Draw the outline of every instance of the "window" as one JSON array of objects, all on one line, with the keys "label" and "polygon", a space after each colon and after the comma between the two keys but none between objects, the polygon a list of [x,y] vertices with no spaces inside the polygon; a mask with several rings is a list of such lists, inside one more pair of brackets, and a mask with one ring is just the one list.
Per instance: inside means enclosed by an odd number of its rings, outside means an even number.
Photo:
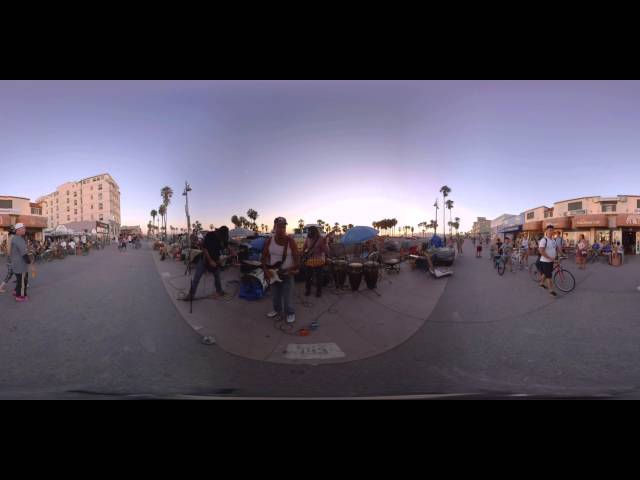
[{"label": "window", "polygon": [[67,212],[71,211],[70,210],[70,208],[68,205],[66,208]]},{"label": "window", "polygon": [[74,215],[77,215],[77,209],[74,209]]},{"label": "window", "polygon": [[99,216],[99,220],[102,221],[103,221],[104,217],[103,219],[103,214],[100,214]]},{"label": "window", "polygon": [[99,210],[103,210],[103,205],[101,202],[98,207]]},{"label": "window", "polygon": [[102,200],[102,194],[101,192],[98,196],[98,199],[101,200]]},{"label": "window", "polygon": [[603,213],[606,212],[616,212],[616,203],[618,202],[601,202],[601,210]]},{"label": "window", "polygon": [[13,208],[12,200],[0,200],[0,208],[11,209]]},{"label": "window", "polygon": [[67,217],[67,221],[70,221],[70,217],[69,214]]},{"label": "window", "polygon": [[91,206],[91,209],[93,209],[93,203]]},{"label": "window", "polygon": [[74,191],[74,197],[77,197],[77,192]]},{"label": "window", "polygon": [[103,188],[102,189],[102,184],[99,184],[98,186],[98,190],[102,190]]},{"label": "window", "polygon": [[582,201],[578,202],[569,203],[568,205],[568,209],[569,211],[582,210]]},{"label": "window", "polygon": [[640,199],[638,199],[637,202],[637,208],[640,209]]},{"label": "window", "polygon": [[77,206],[77,200],[74,200],[74,206]]},{"label": "window", "polygon": [[68,201],[65,203],[69,204],[70,203],[70,199],[69,198],[65,199]]},{"label": "window", "polygon": [[528,213],[527,214],[526,219],[529,220],[530,220],[534,218],[534,212],[530,212]]}]

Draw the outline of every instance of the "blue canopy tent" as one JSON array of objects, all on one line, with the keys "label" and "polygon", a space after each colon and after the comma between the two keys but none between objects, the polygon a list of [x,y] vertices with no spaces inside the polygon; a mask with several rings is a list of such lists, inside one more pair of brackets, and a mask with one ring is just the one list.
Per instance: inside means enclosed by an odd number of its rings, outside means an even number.
[{"label": "blue canopy tent", "polygon": [[355,226],[347,231],[342,239],[341,243],[345,245],[355,244],[365,242],[374,238],[378,235],[379,231],[371,227],[365,226]]}]

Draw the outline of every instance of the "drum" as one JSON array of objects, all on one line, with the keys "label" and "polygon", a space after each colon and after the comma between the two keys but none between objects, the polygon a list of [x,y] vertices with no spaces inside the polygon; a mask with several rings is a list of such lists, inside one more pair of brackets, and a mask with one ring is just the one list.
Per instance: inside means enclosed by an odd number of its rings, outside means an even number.
[{"label": "drum", "polygon": [[363,263],[350,263],[348,270],[349,282],[353,291],[358,291],[359,287],[362,280],[363,270]]},{"label": "drum", "polygon": [[330,264],[331,272],[336,288],[343,288],[347,275],[347,262],[343,260],[333,260]]},{"label": "drum", "polygon": [[371,261],[367,261],[369,262],[365,262],[363,269],[365,281],[368,288],[371,289],[375,289],[377,285],[378,276],[379,272],[377,262]]}]

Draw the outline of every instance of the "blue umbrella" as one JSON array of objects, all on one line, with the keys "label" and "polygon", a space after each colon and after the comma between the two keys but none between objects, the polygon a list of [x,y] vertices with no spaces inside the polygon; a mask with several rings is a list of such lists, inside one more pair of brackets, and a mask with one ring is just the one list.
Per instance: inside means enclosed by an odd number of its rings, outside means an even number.
[{"label": "blue umbrella", "polygon": [[354,244],[364,242],[370,240],[378,235],[379,231],[371,227],[365,226],[355,226],[347,231],[342,239],[341,243],[346,245],[350,244]]},{"label": "blue umbrella", "polygon": [[265,237],[260,237],[250,242],[250,244],[251,248],[256,250],[261,251],[263,250],[266,239]]}]

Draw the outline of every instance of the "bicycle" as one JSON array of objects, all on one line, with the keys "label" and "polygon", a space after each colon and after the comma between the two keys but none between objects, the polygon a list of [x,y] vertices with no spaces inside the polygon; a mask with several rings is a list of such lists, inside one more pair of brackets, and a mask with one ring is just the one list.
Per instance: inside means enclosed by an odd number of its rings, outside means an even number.
[{"label": "bicycle", "polygon": [[[574,275],[562,266],[561,261],[569,257],[559,257],[554,262],[552,274],[552,279],[555,286],[561,291],[565,293],[568,293],[574,290],[576,284]],[[529,272],[532,279],[533,280],[539,283],[541,274],[536,262],[529,267]]]},{"label": "bicycle", "polygon": [[497,269],[499,275],[501,276],[505,273],[506,262],[503,255],[502,254],[498,254],[494,256],[493,261],[494,268]]}]

